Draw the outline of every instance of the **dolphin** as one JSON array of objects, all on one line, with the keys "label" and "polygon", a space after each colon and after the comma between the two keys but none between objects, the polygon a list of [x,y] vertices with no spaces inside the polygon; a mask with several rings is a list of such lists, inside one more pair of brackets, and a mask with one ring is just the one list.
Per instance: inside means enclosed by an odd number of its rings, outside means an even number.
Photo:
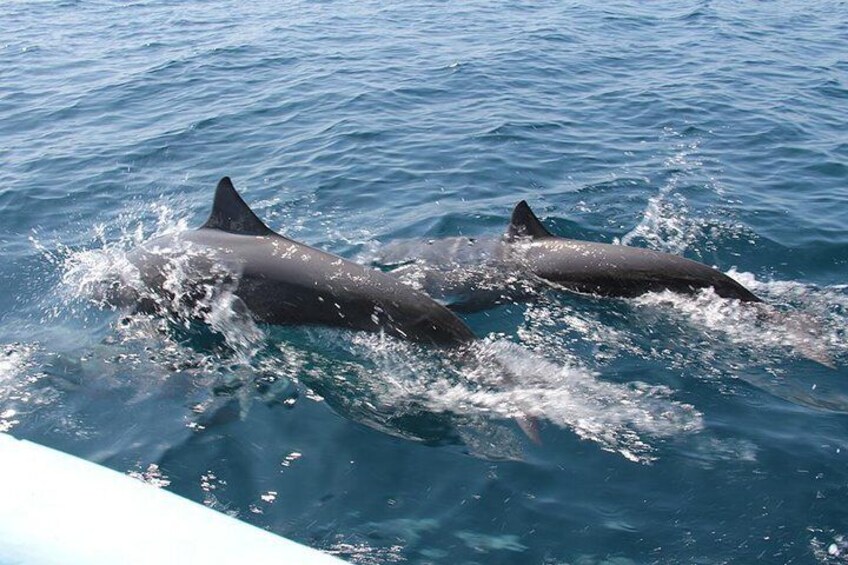
[{"label": "dolphin", "polygon": [[738,282],[716,269],[701,263],[678,256],[640,248],[561,238],[550,233],[524,200],[515,207],[503,242],[516,252],[510,253],[519,264],[534,275],[557,286],[580,292],[617,297],[635,297],[646,293],[666,290],[682,294],[695,294],[703,289],[711,288],[719,297],[751,304],[759,319],[782,327],[786,340],[798,354],[831,369],[835,368],[835,363],[822,340],[820,325],[813,317],[802,312],[784,312],[770,306]]},{"label": "dolphin", "polygon": [[651,292],[667,290],[684,294],[693,294],[704,288],[712,288],[719,297],[749,302],[762,302],[759,298],[739,283],[716,269],[695,261],[678,256],[642,248],[569,239],[555,236],[547,230],[525,201],[520,201],[515,208],[504,241],[514,249],[509,254],[517,264],[542,279],[572,290],[605,296],[632,297]]},{"label": "dolphin", "polygon": [[635,297],[648,292],[668,290],[691,295],[704,288],[712,288],[718,296],[748,302],[761,302],[759,298],[732,278],[709,266],[678,256],[642,248],[557,237],[544,226],[524,200],[515,205],[508,228],[502,237],[477,239],[458,237],[428,241],[425,245],[404,241],[391,243],[378,251],[375,263],[391,268],[394,274],[415,284],[453,309],[473,311],[533,294],[535,287],[543,286],[608,297]]},{"label": "dolphin", "polygon": [[256,321],[273,325],[314,324],[385,333],[400,338],[442,346],[458,345],[474,340],[475,336],[465,323],[452,312],[423,293],[376,269],[363,266],[295,241],[272,231],[255,214],[236,191],[229,177],[224,177],[217,185],[212,210],[207,220],[200,228],[153,239],[131,253],[127,259],[137,270],[141,296],[130,296],[144,309],[153,310],[173,304],[175,299],[191,305],[207,296],[215,285],[227,285]]}]

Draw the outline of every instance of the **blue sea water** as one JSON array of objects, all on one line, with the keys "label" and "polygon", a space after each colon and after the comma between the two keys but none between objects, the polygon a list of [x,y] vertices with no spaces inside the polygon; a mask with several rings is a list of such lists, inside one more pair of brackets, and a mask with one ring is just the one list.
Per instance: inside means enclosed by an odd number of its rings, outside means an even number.
[{"label": "blue sea water", "polygon": [[[848,4],[843,1],[502,2],[68,2],[6,1],[0,15],[0,429],[93,460],[280,534],[359,563],[848,563]],[[125,265],[127,250],[155,235],[199,225],[208,212],[215,183],[227,174],[270,227],[311,245],[375,266],[391,245],[455,236],[498,237],[515,203],[526,198],[558,235],[653,248],[714,264],[762,296],[780,315],[765,320],[740,304],[705,293],[691,298],[662,293],[621,301],[553,292],[462,316],[481,339],[473,367],[443,360],[439,353],[385,338],[326,329],[259,327],[221,304],[210,324],[180,324],[97,307],[91,289]],[[522,436],[512,416],[529,413],[541,422],[541,446]],[[495,367],[507,365],[520,379],[498,386]]]}]

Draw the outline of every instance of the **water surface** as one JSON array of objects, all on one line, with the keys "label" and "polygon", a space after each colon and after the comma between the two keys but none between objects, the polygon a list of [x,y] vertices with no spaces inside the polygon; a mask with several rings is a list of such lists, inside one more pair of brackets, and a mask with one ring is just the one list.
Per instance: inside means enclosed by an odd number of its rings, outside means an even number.
[{"label": "water surface", "polygon": [[[848,286],[848,6],[838,1],[615,3],[567,2],[509,3],[259,2],[10,2],[0,18],[0,289],[0,429],[93,460],[285,536],[360,563],[848,563],[848,368]],[[462,316],[481,339],[471,357],[456,358],[386,338],[325,329],[260,327],[221,303],[208,324],[104,310],[91,301],[98,283],[124,266],[127,250],[153,236],[199,225],[209,210],[215,182],[229,174],[260,216],[281,233],[360,262],[375,262],[390,245],[457,236],[498,237],[515,202],[526,198],[558,235],[653,248],[717,265],[761,296],[782,315],[764,320],[743,306],[706,293],[688,298],[663,293],[620,301],[552,292]],[[541,446],[522,436],[513,416],[530,413],[541,422]],[[800,327],[814,329],[815,347],[835,368],[808,360]],[[498,366],[518,376],[504,384]]]}]

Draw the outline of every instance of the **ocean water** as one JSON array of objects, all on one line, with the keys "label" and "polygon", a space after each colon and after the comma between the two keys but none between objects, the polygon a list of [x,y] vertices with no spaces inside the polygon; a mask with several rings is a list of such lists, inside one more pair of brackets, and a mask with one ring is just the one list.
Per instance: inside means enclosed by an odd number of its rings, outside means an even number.
[{"label": "ocean water", "polygon": [[[5,2],[0,14],[0,430],[84,457],[358,564],[848,563],[848,3],[840,1],[535,2],[114,2]],[[525,198],[558,235],[659,249],[717,266],[765,298],[770,316],[707,292],[689,298],[663,293],[620,301],[545,290],[511,303],[460,314],[481,339],[463,359],[382,337],[320,328],[259,326],[222,301],[206,320],[164,319],[99,307],[95,288],[125,264],[127,251],[155,236],[199,225],[209,210],[215,182],[226,174],[273,229],[306,243],[389,271],[384,253],[401,245],[413,258],[396,273],[413,286],[434,266],[426,242],[452,236],[499,237],[516,202]],[[540,421],[540,446],[523,437],[513,417],[524,412]],[[472,254],[458,256],[453,271],[479,269]],[[498,367],[516,376],[505,383]]]}]

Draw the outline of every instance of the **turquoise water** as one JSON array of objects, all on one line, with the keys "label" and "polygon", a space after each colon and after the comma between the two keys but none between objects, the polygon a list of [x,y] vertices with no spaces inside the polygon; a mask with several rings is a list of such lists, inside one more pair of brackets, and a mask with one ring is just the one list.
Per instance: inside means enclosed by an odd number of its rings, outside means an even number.
[{"label": "turquoise water", "polygon": [[[105,464],[262,527],[360,563],[848,563],[848,286],[848,7],[845,2],[495,3],[257,2],[14,2],[3,4],[0,22],[0,322],[0,429]],[[227,174],[270,227],[311,245],[378,267],[384,250],[450,236],[497,237],[516,202],[526,198],[558,235],[654,248],[714,264],[762,296],[778,314],[763,319],[744,306],[705,293],[689,298],[663,294],[621,301],[545,291],[525,301],[461,315],[480,338],[474,362],[446,359],[438,352],[381,338],[326,329],[259,327],[222,304],[211,324],[180,323],[98,308],[92,289],[122,266],[128,250],[153,236],[200,224],[208,212],[215,182]],[[528,412],[541,421],[541,446],[523,437],[511,417]],[[498,382],[497,366],[507,366],[520,378]]]}]

